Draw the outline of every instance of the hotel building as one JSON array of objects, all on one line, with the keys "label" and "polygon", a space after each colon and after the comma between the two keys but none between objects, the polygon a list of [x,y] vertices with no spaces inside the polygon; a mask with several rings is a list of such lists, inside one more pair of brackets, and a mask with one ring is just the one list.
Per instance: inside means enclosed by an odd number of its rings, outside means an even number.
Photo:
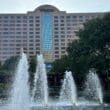
[{"label": "hotel building", "polygon": [[66,54],[66,48],[70,42],[71,42],[76,39],[78,39],[78,37],[76,34],[80,28],[82,28],[84,23],[94,18],[103,16],[104,13],[68,13],[65,11],[61,11],[55,7],[50,5],[43,5],[33,10],[35,11],[24,13],[26,14],[0,14],[0,61],[4,62],[7,59],[12,56],[18,56],[20,53],[20,49],[23,48],[25,53],[27,53],[28,57],[36,55],[41,53],[44,55],[46,62],[51,62],[57,59],[61,58],[61,56]]}]

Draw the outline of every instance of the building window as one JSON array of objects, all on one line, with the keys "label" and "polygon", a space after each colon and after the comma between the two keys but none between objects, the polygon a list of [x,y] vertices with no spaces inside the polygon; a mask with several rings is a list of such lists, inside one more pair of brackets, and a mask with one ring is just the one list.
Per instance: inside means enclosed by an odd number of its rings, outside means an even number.
[{"label": "building window", "polygon": [[55,50],[58,50],[59,48],[60,47],[55,47]]},{"label": "building window", "polygon": [[27,19],[27,16],[23,16],[23,19]]},{"label": "building window", "polygon": [[23,23],[27,23],[27,20],[23,20]]},{"label": "building window", "polygon": [[58,31],[55,31],[54,34],[58,34]]},{"label": "building window", "polygon": [[54,16],[54,19],[58,19],[58,16]]},{"label": "building window", "polygon": [[55,54],[58,54],[59,52],[60,51],[55,51]]},{"label": "building window", "polygon": [[17,19],[21,19],[21,16],[17,16]]},{"label": "building window", "polygon": [[64,16],[60,16],[61,19],[64,19]]},{"label": "building window", "polygon": [[36,24],[36,27],[39,27],[40,25],[41,24]]},{"label": "building window", "polygon": [[4,16],[4,19],[8,19],[8,16]]},{"label": "building window", "polygon": [[33,16],[29,16],[29,19],[33,19]]},{"label": "building window", "polygon": [[73,16],[73,18],[77,18],[77,16]]},{"label": "building window", "polygon": [[33,24],[29,24],[29,26],[33,26]]},{"label": "building window", "polygon": [[61,28],[61,30],[64,30],[64,28]]},{"label": "building window", "polygon": [[61,34],[65,34],[65,31],[61,31]]},{"label": "building window", "polygon": [[55,35],[54,38],[59,38],[59,36],[57,35]]},{"label": "building window", "polygon": [[60,55],[55,55],[55,59],[56,57],[58,60],[59,56]]},{"label": "building window", "polygon": [[72,17],[70,16],[66,16],[67,19],[70,19]]},{"label": "building window", "polygon": [[29,34],[33,34],[33,32],[29,32]]},{"label": "building window", "polygon": [[58,26],[58,24],[54,24],[54,26]]},{"label": "building window", "polygon": [[59,21],[63,23],[64,21],[65,20],[61,20]]},{"label": "building window", "polygon": [[29,20],[29,23],[33,23],[34,21],[33,20]]},{"label": "building window", "polygon": [[38,40],[37,38],[36,42],[40,42],[39,38]]},{"label": "building window", "polygon": [[64,24],[60,24],[60,26],[64,26]]},{"label": "building window", "polygon": [[64,48],[66,47],[61,47],[62,50],[66,49]]},{"label": "building window", "polygon": [[28,24],[23,24],[24,27],[28,26],[26,25]]},{"label": "building window", "polygon": [[33,31],[33,28],[31,28],[28,30]]},{"label": "building window", "polygon": [[65,35],[61,35],[61,38],[65,38]]},{"label": "building window", "polygon": [[54,28],[54,30],[58,30],[58,28]]},{"label": "building window", "polygon": [[29,40],[30,42],[34,42],[34,40]]},{"label": "building window", "polygon": [[39,21],[41,20],[36,20],[37,23],[41,22]]},{"label": "building window", "polygon": [[54,20],[55,23],[58,23],[58,20]]},{"label": "building window", "polygon": [[39,19],[39,16],[36,16],[36,19]]},{"label": "building window", "polygon": [[36,38],[40,38],[40,36],[36,36]]}]

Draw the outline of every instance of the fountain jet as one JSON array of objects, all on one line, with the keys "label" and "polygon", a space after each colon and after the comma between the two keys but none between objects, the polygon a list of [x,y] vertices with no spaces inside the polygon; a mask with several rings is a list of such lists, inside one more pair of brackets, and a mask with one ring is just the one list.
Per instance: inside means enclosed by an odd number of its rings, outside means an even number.
[{"label": "fountain jet", "polygon": [[89,75],[88,73],[87,78],[85,85],[84,95],[89,98],[95,100],[93,101],[97,101],[101,104],[103,104],[103,96],[101,84],[98,76],[96,73],[97,72],[89,71]]},{"label": "fountain jet", "polygon": [[20,60],[18,64],[17,69],[15,76],[15,81],[14,79],[13,87],[11,93],[11,103],[9,108],[11,108],[11,110],[30,110],[29,105],[30,101],[29,103],[30,98],[29,94],[28,77],[29,79],[28,72],[28,63],[26,54],[22,53],[21,56]]},{"label": "fountain jet", "polygon": [[60,101],[64,101],[62,102],[68,101],[75,105],[76,105],[77,101],[77,95],[75,82],[72,76],[72,72],[67,72],[66,70],[66,73],[62,87],[60,95]]},{"label": "fountain jet", "polygon": [[34,87],[32,93],[32,100],[37,103],[41,103],[46,106],[48,105],[48,86],[47,81],[46,68],[44,62],[43,55],[38,55],[37,58],[37,64],[36,71],[34,79]]}]

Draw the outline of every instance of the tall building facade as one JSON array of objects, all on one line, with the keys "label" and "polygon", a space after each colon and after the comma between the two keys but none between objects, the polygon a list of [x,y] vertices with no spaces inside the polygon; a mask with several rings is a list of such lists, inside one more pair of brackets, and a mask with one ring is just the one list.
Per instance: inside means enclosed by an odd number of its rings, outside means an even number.
[{"label": "tall building facade", "polygon": [[16,56],[20,54],[20,49],[23,48],[25,53],[30,57],[31,56],[42,53],[44,55],[46,62],[51,62],[55,60],[61,58],[61,56],[66,54],[66,48],[70,42],[71,42],[76,39],[78,39],[78,37],[76,34],[80,28],[83,28],[83,24],[89,20],[90,20],[97,17],[101,17],[105,14],[103,13],[68,13],[65,11],[61,11],[56,8],[56,7],[49,5],[44,5],[37,8],[32,12],[28,12],[25,14],[0,14],[0,61],[4,61],[10,57],[12,56]]}]

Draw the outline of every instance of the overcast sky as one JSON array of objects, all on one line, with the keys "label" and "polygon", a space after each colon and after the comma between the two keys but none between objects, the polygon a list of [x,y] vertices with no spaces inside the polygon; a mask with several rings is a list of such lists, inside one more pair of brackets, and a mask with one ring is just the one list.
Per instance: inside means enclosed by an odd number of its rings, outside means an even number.
[{"label": "overcast sky", "polygon": [[32,11],[36,8],[41,5],[48,4],[56,6],[59,10],[63,11],[72,12],[103,12],[110,11],[110,0],[0,0],[0,13],[26,13],[28,11]]}]

